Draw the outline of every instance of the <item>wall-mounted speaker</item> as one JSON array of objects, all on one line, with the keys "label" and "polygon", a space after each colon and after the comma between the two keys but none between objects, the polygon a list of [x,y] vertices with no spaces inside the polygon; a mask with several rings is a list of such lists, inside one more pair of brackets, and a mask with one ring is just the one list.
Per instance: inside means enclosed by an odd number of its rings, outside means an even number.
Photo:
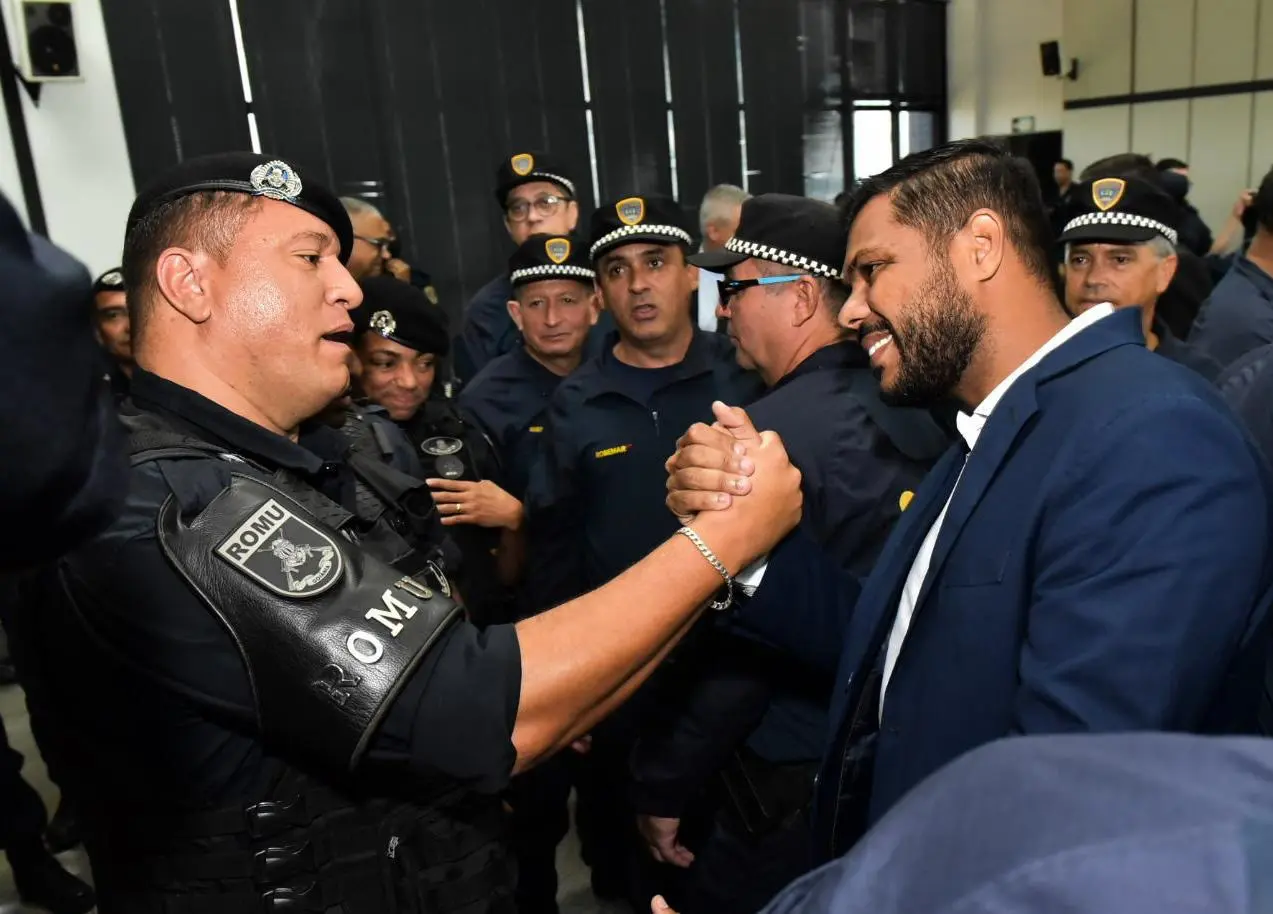
[{"label": "wall-mounted speaker", "polygon": [[29,83],[79,80],[83,78],[80,71],[74,25],[74,1],[46,2],[42,0],[14,0],[15,22],[20,54],[19,70],[23,79]]},{"label": "wall-mounted speaker", "polygon": [[1040,44],[1040,51],[1043,76],[1054,77],[1061,75],[1061,55],[1059,41],[1049,41]]}]

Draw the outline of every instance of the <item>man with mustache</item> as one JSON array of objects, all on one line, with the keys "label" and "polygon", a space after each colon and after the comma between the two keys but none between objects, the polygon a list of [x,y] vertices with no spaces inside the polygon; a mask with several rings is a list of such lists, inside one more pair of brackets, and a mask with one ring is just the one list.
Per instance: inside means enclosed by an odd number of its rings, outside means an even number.
[{"label": "man with mustache", "polygon": [[[675,528],[677,521],[664,510],[665,461],[679,435],[693,423],[710,417],[713,400],[737,398],[750,402],[759,386],[753,375],[737,366],[728,338],[695,328],[692,307],[698,272],[686,259],[693,241],[687,216],[676,201],[660,195],[622,197],[604,204],[592,215],[589,251],[604,309],[612,316],[617,330],[606,338],[600,355],[586,362],[556,387],[541,444],[541,460],[527,493],[528,598],[533,609],[547,607],[611,580]],[[618,897],[628,890],[627,874],[638,848],[634,820],[627,796],[627,757],[643,713],[655,692],[648,690],[594,736],[585,782],[580,785],[582,833],[597,840],[585,843],[595,891],[602,897]],[[643,612],[639,605],[614,608],[624,615]]]},{"label": "man with mustache", "polygon": [[[846,272],[855,283],[840,323],[857,327],[888,400],[922,406],[952,394],[964,407],[958,423],[962,440],[929,473],[860,592],[797,550],[776,548],[754,598],[738,621],[835,672],[838,684],[815,810],[816,854],[825,860],[842,852],[924,777],[969,749],[1006,735],[1076,731],[1173,730],[1201,733],[1254,731],[1268,646],[1267,612],[1273,589],[1271,487],[1257,451],[1205,381],[1147,351],[1138,313],[1100,305],[1071,320],[1052,291],[1048,221],[1030,165],[983,141],[962,141],[917,154],[859,186],[852,201]],[[738,499],[747,474],[726,431],[697,427],[673,460],[670,504],[678,514],[692,515]],[[721,411],[726,424],[748,431],[744,416]]]},{"label": "man with mustache", "polygon": [[[758,443],[769,497],[681,531],[605,590],[521,623],[477,630],[466,621],[436,563],[439,523],[425,484],[351,451],[338,431],[300,426],[347,388],[351,312],[363,294],[345,267],[353,242],[349,221],[334,195],[285,162],[252,152],[187,159],[144,189],[129,214],[123,258],[137,366],[125,414],[131,457],[125,504],[114,522],[26,583],[37,613],[16,613],[10,635],[37,737],[80,813],[101,910],[129,914],[162,910],[224,914],[293,910],[481,912],[513,910],[499,791],[511,777],[567,747],[633,692],[697,616],[716,589],[794,524],[799,479],[774,437]],[[613,607],[639,603],[641,615],[616,620]]]}]

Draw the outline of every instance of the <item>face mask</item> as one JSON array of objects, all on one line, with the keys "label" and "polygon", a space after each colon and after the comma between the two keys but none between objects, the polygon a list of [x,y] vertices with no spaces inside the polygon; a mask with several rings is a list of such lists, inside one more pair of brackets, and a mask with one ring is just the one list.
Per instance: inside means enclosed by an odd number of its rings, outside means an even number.
[{"label": "face mask", "polygon": [[1160,172],[1160,185],[1165,192],[1174,199],[1181,202],[1185,200],[1191,188],[1191,183],[1186,176],[1170,171]]}]

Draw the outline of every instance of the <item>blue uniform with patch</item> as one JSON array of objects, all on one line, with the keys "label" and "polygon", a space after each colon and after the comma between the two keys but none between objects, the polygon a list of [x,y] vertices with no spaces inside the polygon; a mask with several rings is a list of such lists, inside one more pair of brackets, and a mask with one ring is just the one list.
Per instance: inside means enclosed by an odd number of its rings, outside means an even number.
[{"label": "blue uniform with patch", "polygon": [[546,426],[550,400],[563,379],[538,362],[521,346],[489,363],[462,391],[458,403],[462,412],[482,429],[494,445],[499,455],[501,468],[500,486],[519,499],[524,499],[532,467],[539,452],[539,443]]},{"label": "blue uniform with patch", "polygon": [[737,367],[732,343],[723,336],[697,331],[682,362],[664,369],[635,369],[618,361],[612,353],[618,335],[610,337],[600,356],[586,363],[559,385],[552,399],[542,443],[543,452],[527,490],[528,538],[532,551],[529,583],[538,608],[548,608],[602,585],[639,560],[679,527],[664,503],[666,472],[664,464],[679,437],[696,421],[713,421],[711,406],[714,399],[746,406],[762,390],[758,377]]}]

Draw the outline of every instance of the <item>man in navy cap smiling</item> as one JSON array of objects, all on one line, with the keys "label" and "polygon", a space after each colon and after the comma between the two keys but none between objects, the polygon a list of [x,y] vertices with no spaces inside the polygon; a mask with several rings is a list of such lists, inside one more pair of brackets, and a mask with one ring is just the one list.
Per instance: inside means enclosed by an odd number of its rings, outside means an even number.
[{"label": "man in navy cap smiling", "polygon": [[[27,597],[41,612],[18,614],[10,639],[43,749],[80,813],[102,910],[115,912],[404,911],[511,911],[511,886],[498,792],[510,777],[572,743],[633,693],[727,575],[766,550],[794,521],[795,474],[776,441],[762,442],[755,457],[772,484],[739,516],[712,519],[669,541],[612,587],[522,623],[479,631],[465,621],[439,565],[440,524],[426,485],[353,450],[335,429],[301,426],[347,388],[353,310],[364,295],[344,266],[353,243],[350,222],[335,196],[286,162],[249,152],[184,161],[141,193],[129,217],[123,258],[137,365],[125,414],[132,457],[126,505],[113,524],[28,582]],[[611,607],[641,600],[644,612],[615,624]],[[763,536],[737,536],[732,528],[764,526]],[[650,594],[655,580],[676,580],[666,594]]]},{"label": "man in navy cap smiling", "polygon": [[[857,580],[868,573],[907,500],[949,442],[926,411],[885,407],[865,351],[836,322],[849,290],[842,280],[841,267],[848,232],[834,206],[806,198],[768,193],[744,202],[738,231],[720,250],[692,255],[689,262],[727,275],[720,285],[719,315],[728,319],[740,363],[756,368],[770,390],[748,410],[754,420],[779,432],[802,475],[805,509],[800,531],[806,549],[822,551]],[[674,724],[643,740],[634,758],[641,829],[655,858],[684,866],[692,859],[678,838],[682,808],[719,774],[728,785],[712,835],[699,852],[691,876],[696,894],[689,908],[720,914],[750,914],[808,866],[809,848],[807,809],[827,727],[830,679],[788,655],[757,648],[722,638],[715,668],[696,663],[686,673]]]}]

